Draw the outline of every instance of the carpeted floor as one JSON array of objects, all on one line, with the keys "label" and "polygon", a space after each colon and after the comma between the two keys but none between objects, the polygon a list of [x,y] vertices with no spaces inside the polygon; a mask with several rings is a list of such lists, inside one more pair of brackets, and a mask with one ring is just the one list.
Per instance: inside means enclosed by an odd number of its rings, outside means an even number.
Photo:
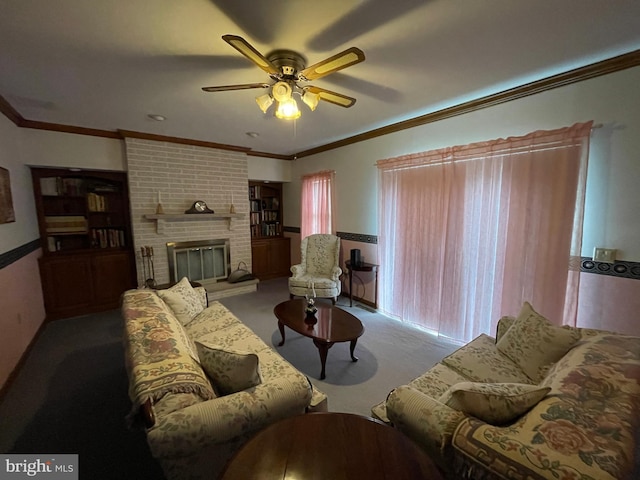
[{"label": "carpeted floor", "polygon": [[[118,310],[48,323],[0,405],[0,453],[79,453],[80,479],[163,479],[162,472],[150,455],[142,430],[127,430],[124,419],[130,407],[121,341],[121,319]],[[329,410],[369,415],[371,406],[383,400],[391,389],[418,376],[458,347],[440,341],[421,331],[403,325],[354,302],[354,307],[349,307],[348,299],[342,298],[338,304],[359,318],[365,326],[365,334],[359,339],[355,352],[359,362],[351,362],[348,343],[335,344],[329,351],[326,367],[326,380],[319,380],[320,362],[317,350],[309,339],[287,329],[285,345],[277,347],[280,337],[273,311],[275,304],[288,299],[287,283],[286,278],[260,282],[257,292],[220,300],[250,328],[304,374],[329,397]]]}]

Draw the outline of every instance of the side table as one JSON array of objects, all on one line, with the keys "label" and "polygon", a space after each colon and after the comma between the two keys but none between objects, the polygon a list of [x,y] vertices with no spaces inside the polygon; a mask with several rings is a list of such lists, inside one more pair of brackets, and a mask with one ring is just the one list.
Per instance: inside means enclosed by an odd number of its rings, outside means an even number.
[{"label": "side table", "polygon": [[370,272],[374,271],[375,275],[374,281],[375,289],[374,304],[374,308],[377,309],[378,307],[378,269],[379,265],[370,263],[363,262],[359,264],[351,265],[351,261],[348,260],[344,262],[347,270],[348,270],[349,284],[349,289],[350,307],[354,306],[353,305],[353,293],[352,286],[353,282],[352,280],[354,271]]},{"label": "side table", "polygon": [[227,464],[219,480],[264,480],[309,479],[347,480],[356,479],[379,480],[413,480],[417,479],[444,480],[443,476],[433,460],[411,440],[399,431],[372,418],[353,414],[328,412],[302,414],[279,421],[263,429],[240,448]]}]

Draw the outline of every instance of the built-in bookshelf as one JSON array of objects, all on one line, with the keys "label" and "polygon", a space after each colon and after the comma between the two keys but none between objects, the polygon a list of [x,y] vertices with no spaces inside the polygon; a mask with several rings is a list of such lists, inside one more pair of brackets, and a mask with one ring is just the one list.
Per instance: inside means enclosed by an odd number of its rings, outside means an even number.
[{"label": "built-in bookshelf", "polygon": [[81,250],[89,248],[118,248],[127,247],[129,240],[128,202],[126,202],[126,183],[114,172],[107,176],[93,172],[91,174],[47,169],[34,169],[33,174],[38,177],[35,187],[39,187],[37,203],[42,214],[41,230],[46,243],[42,246],[49,252]]},{"label": "built-in bookshelf", "polygon": [[251,238],[274,237],[280,237],[283,235],[282,222],[282,185],[277,183],[255,182],[249,182],[249,189],[250,221]]},{"label": "built-in bookshelf", "polygon": [[283,234],[282,219],[283,212],[282,197],[282,183],[250,181],[249,186],[250,222],[252,254],[252,273],[261,280],[290,275],[290,239]]},{"label": "built-in bookshelf", "polygon": [[126,289],[135,287],[135,262],[132,245],[127,177],[125,172],[87,171],[74,169],[32,168],[34,194],[43,255],[40,259],[42,286],[48,318],[60,318],[118,307],[119,295]]}]

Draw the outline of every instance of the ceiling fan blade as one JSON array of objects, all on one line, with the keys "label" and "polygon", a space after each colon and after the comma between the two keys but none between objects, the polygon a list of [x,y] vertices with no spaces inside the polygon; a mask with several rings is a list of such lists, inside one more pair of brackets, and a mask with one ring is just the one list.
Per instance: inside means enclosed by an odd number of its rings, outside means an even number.
[{"label": "ceiling fan blade", "polygon": [[352,47],[344,51],[306,68],[299,73],[299,76],[307,80],[314,80],[361,62],[365,60],[365,55],[361,50],[355,47]]},{"label": "ceiling fan blade", "polygon": [[260,88],[268,88],[271,86],[266,83],[252,83],[250,84],[243,84],[220,86],[202,87],[202,90],[206,92],[214,92],[225,91],[238,90]]},{"label": "ceiling fan blade", "polygon": [[278,70],[275,65],[259,52],[243,38],[235,35],[222,35],[223,39],[247,58],[268,74],[273,75],[278,74]]},{"label": "ceiling fan blade", "polygon": [[319,95],[320,99],[334,104],[343,107],[348,108],[354,105],[357,99],[348,96],[324,89],[319,87],[310,86],[304,88],[312,93]]}]

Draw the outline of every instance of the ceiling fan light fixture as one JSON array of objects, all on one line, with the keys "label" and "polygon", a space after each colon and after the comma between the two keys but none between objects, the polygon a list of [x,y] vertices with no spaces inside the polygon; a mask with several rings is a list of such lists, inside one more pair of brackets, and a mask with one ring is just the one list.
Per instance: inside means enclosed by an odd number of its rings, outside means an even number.
[{"label": "ceiling fan light fixture", "polygon": [[309,91],[305,91],[302,97],[303,102],[309,107],[311,111],[315,111],[316,108],[318,104],[320,98],[319,94],[316,94]]},{"label": "ceiling fan light fixture", "polygon": [[296,101],[292,98],[288,98],[290,99],[279,102],[278,107],[275,113],[277,118],[291,120],[299,118],[301,114]]},{"label": "ceiling fan light fixture", "polygon": [[275,99],[279,102],[283,102],[291,99],[292,88],[287,82],[283,81],[279,81],[273,85],[272,90],[272,94]]},{"label": "ceiling fan light fixture", "polygon": [[201,87],[204,92],[218,92],[261,88],[269,90],[267,94],[257,96],[255,99],[262,112],[266,114],[273,103],[277,102],[275,117],[282,119],[296,119],[300,117],[301,113],[295,100],[293,94],[299,95],[311,111],[315,111],[320,100],[346,108],[354,106],[356,99],[342,94],[314,86],[301,86],[298,82],[304,82],[320,78],[361,62],[365,60],[364,53],[356,47],[352,47],[307,67],[305,57],[295,51],[282,49],[274,50],[266,57],[241,36],[227,34],[221,37],[224,41],[269,75],[270,79],[276,83],[254,83]]},{"label": "ceiling fan light fixture", "polygon": [[256,96],[256,101],[259,107],[262,111],[265,115],[267,111],[274,101],[273,97],[269,94],[264,94],[257,97]]}]

